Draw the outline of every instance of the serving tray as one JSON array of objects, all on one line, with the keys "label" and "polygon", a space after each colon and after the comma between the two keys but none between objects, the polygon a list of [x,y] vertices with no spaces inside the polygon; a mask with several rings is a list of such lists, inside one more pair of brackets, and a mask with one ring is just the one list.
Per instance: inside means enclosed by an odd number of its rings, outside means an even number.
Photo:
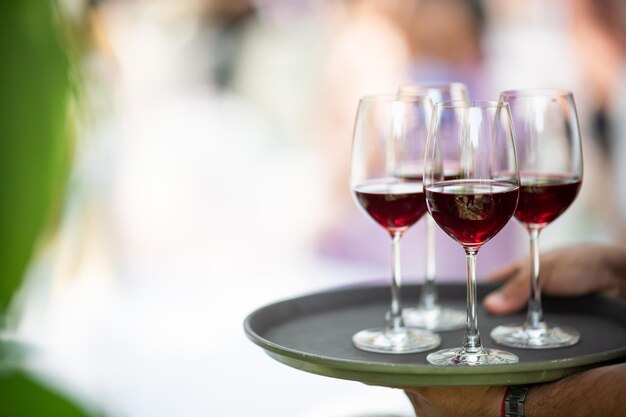
[{"label": "serving tray", "polygon": [[[275,360],[300,370],[330,377],[358,381],[369,384],[391,386],[456,386],[524,384],[552,381],[584,369],[622,361],[626,358],[626,302],[598,295],[568,298],[543,297],[544,315],[548,322],[570,326],[580,331],[581,339],[577,345],[563,348],[540,350],[518,349],[498,346],[489,337],[490,330],[497,325],[524,321],[525,312],[506,316],[488,316],[479,304],[478,316],[481,339],[485,347],[496,347],[513,352],[521,359],[519,363],[510,365],[439,367],[426,363],[427,352],[397,355],[363,352],[352,345],[352,335],[362,329],[384,325],[384,316],[390,304],[390,286],[360,286],[316,293],[267,305],[251,313],[244,322],[244,328],[249,339],[262,348]],[[438,285],[440,301],[464,309],[466,285],[448,285]],[[437,349],[461,346],[464,330],[441,332],[442,344]],[[409,306],[416,302],[420,287],[413,285],[403,287],[404,305]],[[479,284],[477,293],[479,300],[496,287]]]}]

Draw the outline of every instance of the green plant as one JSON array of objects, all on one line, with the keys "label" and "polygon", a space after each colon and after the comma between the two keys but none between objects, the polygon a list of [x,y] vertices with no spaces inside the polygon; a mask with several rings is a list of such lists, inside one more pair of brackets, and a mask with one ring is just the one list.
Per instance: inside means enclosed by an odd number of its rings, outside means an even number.
[{"label": "green plant", "polygon": [[[3,0],[0,4],[0,247],[0,318],[4,315],[13,296],[21,284],[28,265],[43,233],[52,226],[62,204],[73,142],[68,103],[71,98],[70,62],[55,19],[56,5],[49,0]],[[21,370],[19,364],[13,366],[7,343],[0,344],[0,416],[23,417],[65,417],[86,416],[85,412],[52,389]]]}]

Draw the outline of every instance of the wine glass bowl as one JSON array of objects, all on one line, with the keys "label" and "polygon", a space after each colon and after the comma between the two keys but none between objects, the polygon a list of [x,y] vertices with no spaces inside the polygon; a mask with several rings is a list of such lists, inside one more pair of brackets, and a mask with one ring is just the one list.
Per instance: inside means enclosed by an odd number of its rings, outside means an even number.
[{"label": "wine glass bowl", "polygon": [[363,97],[359,103],[355,124],[352,152],[350,183],[355,203],[392,238],[392,267],[391,304],[384,327],[363,330],[353,335],[353,343],[358,349],[380,353],[409,353],[420,352],[436,348],[441,342],[441,338],[432,332],[405,327],[402,314],[400,252],[400,242],[402,235],[426,214],[422,181],[406,181],[396,175],[403,167],[415,163],[417,154],[423,159],[423,138],[428,127],[427,122],[432,112],[430,100],[423,98],[399,98],[395,95],[376,95]]},{"label": "wine glass bowl", "polygon": [[[436,244],[435,240],[436,226],[431,217],[427,215],[426,224],[426,250],[425,275],[423,284],[421,288],[419,300],[415,307],[403,309],[403,317],[408,325],[435,331],[445,331],[461,329],[465,326],[466,315],[462,310],[439,304],[436,284]],[[449,83],[401,84],[398,90],[398,97],[427,97],[434,103],[449,101],[461,101],[466,103],[470,100],[466,84],[455,82]],[[418,163],[408,166],[397,175],[409,181],[414,180],[422,182],[423,178],[423,150]],[[444,176],[448,179],[458,178],[459,167],[452,161],[444,161]]]},{"label": "wine glass bowl", "polygon": [[560,173],[556,174],[551,174],[523,172],[521,178],[520,200],[514,217],[527,228],[543,228],[557,218],[572,204],[576,197],[581,186],[581,180],[578,176],[573,176]]},{"label": "wine glass bowl", "polygon": [[399,182],[394,179],[367,181],[354,187],[354,193],[361,207],[380,225],[391,234],[404,233],[426,213],[426,207],[423,195],[423,188],[421,182]]},{"label": "wine glass bowl", "polygon": [[540,285],[539,234],[549,224],[560,216],[574,201],[581,186],[583,170],[581,144],[576,107],[572,93],[564,90],[545,89],[541,90],[513,90],[501,92],[500,99],[509,102],[515,127],[520,167],[520,198],[515,217],[529,231],[531,256],[530,293],[526,322],[519,324],[512,324],[493,328],[491,338],[499,344],[518,348],[543,349],[569,346],[578,342],[581,336],[575,329],[546,323],[543,317]]},{"label": "wine glass bowl", "polygon": [[[424,189],[428,211],[435,222],[446,234],[460,244],[465,251],[468,269],[467,286],[467,308],[464,341],[460,348],[447,349],[431,353],[427,357],[428,362],[435,365],[483,365],[516,363],[518,359],[516,355],[500,350],[484,348],[481,342],[476,309],[476,259],[479,249],[499,232],[515,213],[519,195],[519,176],[513,128],[508,105],[503,102],[478,102],[445,102],[436,104],[428,139],[424,165]],[[459,169],[455,177],[446,176],[446,161],[454,161]]]},{"label": "wine glass bowl", "polygon": [[465,248],[479,248],[499,232],[509,220],[516,207],[518,198],[518,186],[509,182],[462,179],[432,184],[428,189],[426,196],[434,220],[446,233]]}]

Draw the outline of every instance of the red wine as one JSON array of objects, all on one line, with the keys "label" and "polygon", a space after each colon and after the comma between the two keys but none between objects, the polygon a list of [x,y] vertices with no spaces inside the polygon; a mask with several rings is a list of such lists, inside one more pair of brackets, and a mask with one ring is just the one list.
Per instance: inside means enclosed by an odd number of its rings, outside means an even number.
[{"label": "red wine", "polygon": [[435,222],[450,236],[466,247],[479,247],[496,235],[514,214],[518,200],[519,188],[516,184],[493,180],[455,180],[432,184],[425,191],[428,208]]},{"label": "red wine", "polygon": [[521,178],[520,197],[515,216],[518,220],[526,225],[537,225],[544,226],[557,218],[569,207],[576,197],[581,185],[581,179],[574,177],[569,177],[561,175],[527,174],[522,174]]},{"label": "red wine", "polygon": [[360,205],[374,220],[391,233],[402,233],[419,220],[426,212],[426,206],[421,182],[404,182],[397,180],[383,182],[379,181],[364,183],[354,188],[355,195]]}]

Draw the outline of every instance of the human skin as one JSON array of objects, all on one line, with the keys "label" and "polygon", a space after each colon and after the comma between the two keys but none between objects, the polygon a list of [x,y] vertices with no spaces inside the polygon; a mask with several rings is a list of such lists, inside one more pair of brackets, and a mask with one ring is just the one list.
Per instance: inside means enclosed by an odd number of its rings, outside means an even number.
[{"label": "human skin", "polygon": [[[525,403],[525,413],[527,417],[593,417],[626,416],[626,364],[617,364],[580,372],[554,382],[534,385],[529,390]],[[492,387],[434,388],[429,387],[407,388],[404,390],[411,401],[417,417],[500,417],[503,398],[506,390],[506,386],[490,386]]]},{"label": "human skin", "polygon": [[[531,386],[525,402],[525,414],[530,417],[626,416],[626,364],[617,364],[580,372],[554,382]],[[546,294],[561,296],[571,296],[600,292],[626,297],[626,246],[584,245],[552,251],[541,256],[541,289]],[[474,387],[405,387],[405,391],[410,400],[418,417],[467,417],[472,416],[497,417],[501,415],[502,403],[507,386],[481,386]],[[525,259],[515,263],[492,275],[490,280],[504,284],[485,298],[483,303],[488,312],[495,314],[505,314],[518,311],[526,306],[530,290],[529,279],[530,275],[529,260]]]},{"label": "human skin", "polygon": [[[540,257],[540,285],[543,293],[558,296],[574,296],[597,292],[615,295],[626,298],[626,247],[614,245],[581,245],[548,252]],[[530,263],[528,259],[523,259],[508,266],[489,277],[488,281],[504,283],[501,287],[487,296],[482,304],[489,313],[498,315],[516,312],[525,307],[529,297],[530,289]]]}]

